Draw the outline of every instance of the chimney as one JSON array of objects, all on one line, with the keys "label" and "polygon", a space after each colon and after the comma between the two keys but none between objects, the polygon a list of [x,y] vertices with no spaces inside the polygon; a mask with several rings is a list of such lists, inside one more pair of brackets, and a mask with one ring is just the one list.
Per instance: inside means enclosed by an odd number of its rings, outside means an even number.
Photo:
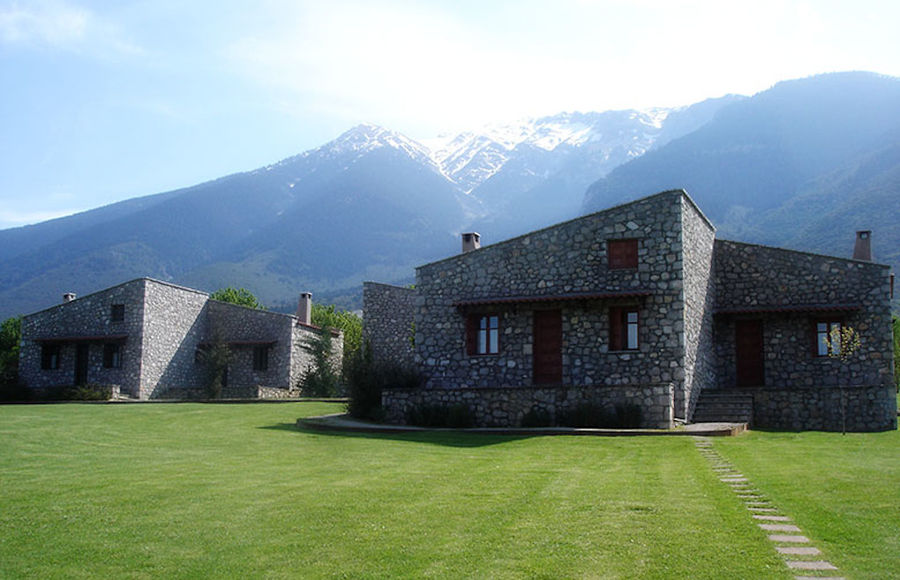
[{"label": "chimney", "polygon": [[68,293],[64,293],[62,299],[63,299],[63,303],[68,303],[76,299],[76,294],[71,292],[66,292]]},{"label": "chimney", "polygon": [[480,238],[480,234],[475,232],[471,232],[467,233],[462,233],[462,253],[466,253],[475,250],[479,249],[481,247]]},{"label": "chimney", "polygon": [[856,240],[852,259],[868,261],[872,261],[871,244],[871,231],[865,230],[867,231],[856,231]]},{"label": "chimney", "polygon": [[304,292],[300,294],[296,315],[301,324],[310,325],[311,321],[312,293],[308,292]]}]

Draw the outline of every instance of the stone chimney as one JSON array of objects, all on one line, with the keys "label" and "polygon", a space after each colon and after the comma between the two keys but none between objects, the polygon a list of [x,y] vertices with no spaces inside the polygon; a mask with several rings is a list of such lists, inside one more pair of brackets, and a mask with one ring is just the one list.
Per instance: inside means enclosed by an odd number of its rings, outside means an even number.
[{"label": "stone chimney", "polygon": [[308,292],[304,292],[300,294],[298,304],[296,315],[301,324],[310,325],[311,321],[312,297],[312,293]]},{"label": "stone chimney", "polygon": [[68,303],[75,300],[77,296],[76,297],[76,293],[68,292],[63,294],[62,299],[63,303]]},{"label": "stone chimney", "polygon": [[871,244],[871,231],[865,230],[867,231],[856,231],[856,238],[853,255],[853,259],[868,261],[872,261]]},{"label": "stone chimney", "polygon": [[467,233],[462,233],[462,253],[466,253],[475,250],[479,249],[481,247],[480,238],[480,234],[475,232],[471,232]]}]

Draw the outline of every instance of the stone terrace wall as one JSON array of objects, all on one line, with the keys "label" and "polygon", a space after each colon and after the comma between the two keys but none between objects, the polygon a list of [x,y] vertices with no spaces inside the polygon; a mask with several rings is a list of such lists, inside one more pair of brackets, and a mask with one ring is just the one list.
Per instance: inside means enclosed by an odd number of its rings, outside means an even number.
[{"label": "stone terrace wall", "polygon": [[419,405],[435,405],[448,406],[460,404],[468,406],[474,415],[476,426],[491,427],[515,427],[521,425],[523,416],[533,408],[548,412],[553,418],[558,413],[568,411],[586,403],[611,408],[619,404],[634,404],[642,407],[642,428],[671,428],[673,424],[673,386],[669,384],[649,384],[645,385],[624,385],[612,387],[523,387],[435,389],[403,389],[385,390],[382,394],[382,404],[387,412],[386,421],[403,425],[410,410]]},{"label": "stone terrace wall", "polygon": [[794,389],[762,388],[741,389],[741,391],[753,393],[753,427],[792,430],[842,431],[841,405],[843,399],[846,431],[867,432],[897,430],[896,389],[891,385],[864,385],[843,388],[819,386]]},{"label": "stone terrace wall", "polygon": [[363,337],[369,342],[374,360],[380,361],[395,361],[412,365],[414,359],[413,341],[415,332],[414,324],[416,292],[412,289],[365,281],[363,285]]},{"label": "stone terrace wall", "polygon": [[[762,319],[765,362],[765,382],[766,386],[786,388],[846,385],[892,385],[893,359],[888,267],[868,262],[836,258],[761,246],[716,240],[715,268],[716,272],[717,310],[740,308],[748,309],[747,314],[717,314],[716,325],[719,387],[735,386],[734,321],[738,316]],[[846,365],[837,360],[813,355],[813,322],[823,319],[838,319],[861,334],[861,348]],[[860,305],[860,311],[831,312],[752,313],[753,308],[793,306],[801,308],[805,305]]]},{"label": "stone terrace wall", "polygon": [[[461,387],[522,386],[532,384],[533,323],[530,312],[539,305],[486,306],[476,311],[497,312],[500,316],[500,354],[487,356],[467,356],[465,344],[465,317],[453,302],[488,297],[518,296],[541,297],[567,293],[648,291],[652,295],[628,301],[639,306],[640,325],[639,350],[614,352],[609,349],[609,307],[625,301],[566,302],[563,308],[563,384],[582,385],[639,384],[673,382],[677,393],[683,388],[684,366],[681,215],[683,191],[666,192],[420,267],[417,271],[416,355],[430,387]],[[607,261],[607,239],[639,239],[639,265],[637,269],[610,270]]]}]

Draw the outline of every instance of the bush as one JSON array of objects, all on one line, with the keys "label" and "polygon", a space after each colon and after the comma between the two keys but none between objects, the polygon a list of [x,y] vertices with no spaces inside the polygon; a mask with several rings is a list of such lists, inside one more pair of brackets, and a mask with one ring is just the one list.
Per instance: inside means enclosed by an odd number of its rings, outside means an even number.
[{"label": "bush", "polygon": [[371,347],[366,343],[349,361],[345,361],[345,379],[348,398],[347,412],[353,417],[378,421],[383,419],[383,411],[381,407],[382,389],[411,389],[419,387],[422,383],[422,375],[412,367],[393,361],[377,363],[372,360]]},{"label": "bush", "polygon": [[302,345],[312,356],[313,362],[307,367],[307,371],[299,381],[298,386],[303,397],[333,397],[339,394],[341,383],[340,375],[335,371],[332,361],[332,335],[330,327],[323,327],[314,338],[305,339]]},{"label": "bush", "polygon": [[545,427],[553,426],[553,421],[550,412],[545,409],[533,406],[529,411],[525,413],[521,421],[521,426],[526,428]]},{"label": "bush", "polygon": [[474,417],[469,407],[463,404],[456,404],[447,406],[436,404],[432,405],[418,405],[409,410],[407,417],[407,423],[411,425],[439,428],[443,427],[458,428],[466,428],[474,425]]},{"label": "bush", "polygon": [[105,401],[111,399],[112,395],[112,386],[108,385],[90,384],[76,386],[72,385],[51,387],[41,391],[38,396],[39,400],[56,401]]},{"label": "bush", "polygon": [[618,429],[637,428],[641,426],[642,413],[641,406],[634,404],[619,404],[612,408],[604,407],[591,403],[583,403],[566,412],[558,414],[560,426],[564,426],[580,428],[605,428]]}]

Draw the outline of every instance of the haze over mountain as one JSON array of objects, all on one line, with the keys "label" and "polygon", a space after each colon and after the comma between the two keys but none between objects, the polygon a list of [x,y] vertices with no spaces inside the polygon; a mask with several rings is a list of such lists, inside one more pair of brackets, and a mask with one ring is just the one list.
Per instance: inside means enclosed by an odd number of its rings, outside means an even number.
[{"label": "haze over mountain", "polygon": [[848,256],[854,229],[874,229],[876,259],[900,261],[887,247],[900,247],[900,228],[894,223],[900,212],[900,80],[866,73],[844,73],[786,82],[751,98],[732,96],[709,100],[684,108],[558,114],[419,142],[378,126],[360,125],[320,147],[263,168],[166,193],[139,198],[36,225],[0,231],[0,318],[54,305],[64,291],[84,294],[142,275],[208,290],[230,285],[247,287],[271,306],[292,304],[298,292],[311,289],[316,298],[353,306],[362,280],[409,282],[416,265],[457,253],[460,231],[481,231],[485,244],[664,189],[685,187],[726,237]]}]

